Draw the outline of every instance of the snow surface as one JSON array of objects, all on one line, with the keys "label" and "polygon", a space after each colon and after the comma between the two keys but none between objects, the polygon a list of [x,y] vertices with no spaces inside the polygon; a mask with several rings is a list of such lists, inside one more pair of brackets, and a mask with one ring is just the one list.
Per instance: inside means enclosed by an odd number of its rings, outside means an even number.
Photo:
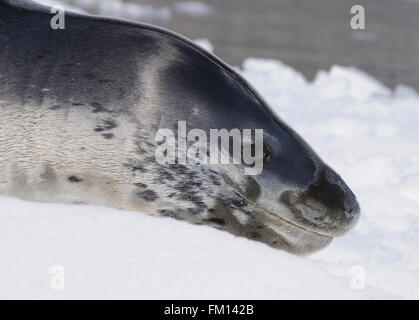
[{"label": "snow surface", "polygon": [[[362,216],[356,228],[343,237],[334,240],[327,249],[308,257],[297,257],[260,243],[241,238],[206,226],[196,226],[166,218],[155,218],[144,214],[92,206],[34,203],[0,196],[0,298],[79,298],[210,299],[359,298],[363,299],[396,298],[419,298],[419,158],[419,96],[414,89],[401,85],[392,91],[368,75],[354,68],[335,66],[329,71],[320,71],[313,82],[307,82],[302,75],[279,61],[250,58],[245,61],[240,71],[258,90],[278,114],[304,137],[325,161],[339,172],[357,196],[362,208]],[[55,266],[63,266],[65,273],[65,290],[54,290],[51,281],[55,278],[50,269]],[[198,39],[197,43],[211,50],[211,45],[206,39]]]}]

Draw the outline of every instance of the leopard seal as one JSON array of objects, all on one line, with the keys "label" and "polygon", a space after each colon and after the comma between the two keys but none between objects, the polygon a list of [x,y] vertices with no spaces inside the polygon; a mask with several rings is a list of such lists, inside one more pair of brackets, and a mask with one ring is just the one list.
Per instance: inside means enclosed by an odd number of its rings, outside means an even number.
[{"label": "leopard seal", "polygon": [[[307,254],[325,247],[337,236],[342,235],[354,226],[361,212],[355,196],[339,175],[322,160],[303,139],[273,112],[268,105],[244,79],[219,59],[181,36],[153,26],[120,20],[70,13],[66,13],[65,30],[54,30],[50,28],[51,8],[23,0],[0,0],[0,194],[35,201],[78,203],[107,206],[184,220],[196,224],[205,224],[297,254]],[[244,165],[238,164],[213,167],[196,164],[158,164],[155,160],[155,135],[159,128],[173,128],[178,120],[186,121],[190,126],[208,131],[212,128],[262,128],[264,133],[263,171],[259,175],[249,176],[243,174]]]}]

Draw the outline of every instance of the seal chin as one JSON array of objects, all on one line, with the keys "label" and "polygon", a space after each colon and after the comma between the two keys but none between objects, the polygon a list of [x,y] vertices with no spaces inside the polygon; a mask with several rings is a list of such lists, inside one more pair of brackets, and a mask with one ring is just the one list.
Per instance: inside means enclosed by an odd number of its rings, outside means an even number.
[{"label": "seal chin", "polygon": [[280,240],[272,244],[276,247],[280,247],[291,253],[301,255],[307,255],[320,250],[328,246],[334,238],[334,236],[326,234],[322,234],[316,231],[306,227],[303,227],[275,215],[275,217],[271,217],[270,221],[266,225],[275,232],[276,236]]},{"label": "seal chin", "polygon": [[286,193],[281,198],[284,204],[286,204],[288,211],[291,212],[294,219],[294,223],[299,226],[310,231],[323,235],[336,237],[337,236],[342,236],[355,226],[359,219],[359,210],[352,210],[349,212],[329,208],[318,202],[311,199],[305,199],[293,193]]},{"label": "seal chin", "polygon": [[272,230],[272,232],[266,232],[267,243],[276,248],[282,249],[294,254],[301,255],[306,255],[320,250],[329,245],[335,236],[334,232],[330,232],[326,230],[317,230],[308,224],[303,224],[297,221],[286,218],[280,214],[271,212],[256,202],[249,201],[249,199],[241,198],[244,200],[255,209],[255,212],[259,218],[268,229]]}]

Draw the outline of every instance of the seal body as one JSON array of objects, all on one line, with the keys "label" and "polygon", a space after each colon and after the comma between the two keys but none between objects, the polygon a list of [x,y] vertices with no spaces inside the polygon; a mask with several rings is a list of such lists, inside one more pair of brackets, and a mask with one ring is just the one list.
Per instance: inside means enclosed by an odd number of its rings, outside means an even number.
[{"label": "seal body", "polygon": [[[355,197],[339,176],[319,159],[313,150],[291,129],[271,112],[268,106],[242,78],[218,59],[176,34],[147,25],[67,13],[65,30],[52,30],[50,26],[51,14],[48,8],[25,1],[0,0],[0,193],[29,200],[93,204],[138,211],[160,216],[168,216],[199,224],[207,224],[296,253],[308,253],[326,246],[335,235],[342,234],[355,224],[360,210]],[[212,128],[245,128],[252,129],[263,128],[265,141],[271,154],[260,176],[244,176],[242,165],[216,166],[175,164],[161,165],[155,161],[155,134],[161,128],[175,128],[178,121],[186,121],[188,126],[208,131]]]}]

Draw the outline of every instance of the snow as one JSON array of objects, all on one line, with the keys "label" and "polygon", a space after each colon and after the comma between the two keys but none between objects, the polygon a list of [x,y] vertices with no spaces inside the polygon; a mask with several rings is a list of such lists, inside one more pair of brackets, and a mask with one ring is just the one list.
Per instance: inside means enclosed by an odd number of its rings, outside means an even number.
[{"label": "snow", "polygon": [[[342,298],[367,297],[366,292],[354,291],[348,286],[348,280],[343,277],[331,276],[327,270],[315,262],[272,249],[263,244],[239,238],[212,228],[192,225],[167,218],[156,218],[142,214],[95,207],[52,204],[29,203],[9,198],[0,198],[3,209],[0,218],[3,229],[0,238],[1,263],[0,268],[0,298],[115,298],[172,299],[285,298],[289,297],[306,298],[338,297]],[[54,266],[63,266],[65,271],[65,290],[51,290],[50,283],[52,276],[49,269]]]},{"label": "snow", "polygon": [[243,74],[271,104],[274,110],[307,140],[324,160],[339,172],[357,196],[362,208],[362,215],[358,226],[346,236],[335,240],[330,247],[308,258],[322,266],[332,275],[346,277],[353,265],[361,265],[365,272],[365,292],[370,293],[373,288],[382,291],[371,294],[375,298],[383,298],[384,292],[399,298],[418,298],[419,291],[419,213],[417,209],[419,198],[419,97],[416,91],[401,84],[392,91],[370,76],[355,68],[334,66],[328,71],[320,71],[313,82],[307,82],[302,75],[278,61],[257,59],[248,59],[244,62]]},{"label": "snow", "polygon": [[[392,298],[408,299],[419,298],[419,211],[419,96],[416,91],[403,85],[391,90],[364,72],[351,67],[334,66],[328,71],[320,71],[313,82],[309,82],[295,70],[279,61],[249,58],[239,70],[258,90],[277,113],[305,138],[325,161],[339,172],[357,196],[362,208],[362,216],[356,228],[343,237],[335,239],[329,247],[309,257],[297,257],[276,249],[205,226],[197,226],[166,218],[155,218],[145,214],[92,206],[34,203],[0,196],[0,298],[102,298],[183,299],[267,299],[298,298],[369,299]],[[54,287],[55,275],[50,272],[58,267],[64,270],[65,287],[62,291]],[[206,48],[213,48],[206,39],[197,41]]]},{"label": "snow", "polygon": [[204,38],[202,38],[194,40],[195,44],[196,44],[207,51],[212,53],[214,49],[212,44],[208,39]]},{"label": "snow", "polygon": [[213,14],[215,10],[214,9],[213,7],[203,2],[197,1],[184,1],[182,2],[178,2],[174,4],[174,10],[177,12],[190,15],[197,16],[204,16],[208,15]]}]

